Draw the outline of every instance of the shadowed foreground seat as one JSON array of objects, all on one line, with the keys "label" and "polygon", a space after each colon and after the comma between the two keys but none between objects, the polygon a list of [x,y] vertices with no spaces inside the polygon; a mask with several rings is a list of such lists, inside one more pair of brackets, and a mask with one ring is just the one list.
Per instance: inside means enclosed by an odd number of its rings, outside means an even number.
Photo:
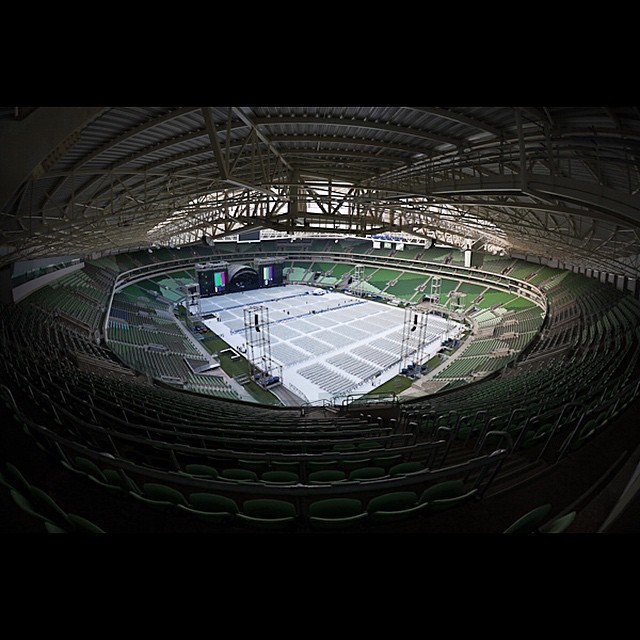
[{"label": "shadowed foreground seat", "polygon": [[232,480],[238,482],[258,482],[258,476],[256,472],[251,470],[246,469],[234,468],[230,468],[222,471],[220,475],[223,479]]},{"label": "shadowed foreground seat", "polygon": [[233,499],[215,494],[203,492],[195,492],[190,494],[187,505],[178,505],[179,509],[184,511],[199,519],[215,523],[226,523],[232,521],[235,517],[239,510],[237,504]]},{"label": "shadowed foreground seat", "polygon": [[576,510],[565,515],[558,517],[539,527],[538,532],[541,533],[563,533],[573,522],[577,514]]},{"label": "shadowed foreground seat", "polygon": [[551,504],[544,504],[527,512],[510,525],[504,532],[505,534],[520,533],[532,533],[536,531],[541,521],[548,515],[551,510]]},{"label": "shadowed foreground seat", "polygon": [[219,475],[217,469],[208,465],[202,464],[197,464],[194,463],[185,465],[185,472],[190,475],[203,477],[217,479]]},{"label": "shadowed foreground seat", "polygon": [[308,482],[311,484],[323,484],[343,481],[346,479],[346,475],[344,471],[327,469],[329,470],[320,470],[309,473]]},{"label": "shadowed foreground seat", "polygon": [[395,465],[391,467],[389,473],[392,476],[396,476],[417,473],[425,469],[423,462],[404,462]]},{"label": "shadowed foreground seat", "polygon": [[71,533],[106,533],[99,526],[82,516],[71,513],[68,516],[68,521],[71,526]]},{"label": "shadowed foreground seat", "polygon": [[477,489],[475,488],[465,491],[464,482],[459,479],[455,480],[444,481],[426,489],[421,495],[419,501],[420,504],[426,504],[426,508],[425,512],[442,511],[461,505],[475,497],[477,493]]},{"label": "shadowed foreground seat", "polygon": [[276,484],[296,484],[299,482],[299,478],[297,474],[289,471],[267,471],[262,474],[261,479],[264,482]]},{"label": "shadowed foreground seat", "polygon": [[173,508],[179,505],[187,506],[187,501],[184,495],[177,490],[171,487],[157,483],[144,483],[142,489],[142,493],[130,492],[137,500],[155,507],[162,508]]},{"label": "shadowed foreground seat", "polygon": [[416,516],[428,506],[428,503],[419,504],[417,500],[417,494],[412,491],[399,491],[385,494],[372,498],[367,505],[367,511],[371,520],[375,522],[395,522],[409,519]]},{"label": "shadowed foreground seat", "polygon": [[21,493],[15,489],[11,489],[10,494],[13,500],[18,507],[24,512],[33,517],[41,520],[46,521],[47,519],[44,515],[37,511],[31,502]]},{"label": "shadowed foreground seat", "polygon": [[88,478],[97,485],[115,492],[120,492],[124,489],[129,490],[126,486],[118,471],[111,469],[101,469],[93,460],[77,455],[74,459],[75,466],[67,465],[63,460],[62,462],[65,467]]},{"label": "shadowed foreground seat", "polygon": [[367,512],[363,510],[362,502],[358,499],[352,498],[331,498],[314,502],[309,506],[308,513],[309,524],[313,529],[324,530],[344,529],[359,526],[367,517]]},{"label": "shadowed foreground seat", "polygon": [[386,472],[384,468],[380,467],[364,467],[364,468],[353,470],[349,475],[349,480],[371,480],[381,478],[386,476]]},{"label": "shadowed foreground seat", "polygon": [[283,529],[292,526],[295,522],[297,517],[296,510],[294,505],[286,501],[274,499],[252,499],[244,502],[241,510],[237,515],[238,520],[247,525],[261,529],[274,530]]}]

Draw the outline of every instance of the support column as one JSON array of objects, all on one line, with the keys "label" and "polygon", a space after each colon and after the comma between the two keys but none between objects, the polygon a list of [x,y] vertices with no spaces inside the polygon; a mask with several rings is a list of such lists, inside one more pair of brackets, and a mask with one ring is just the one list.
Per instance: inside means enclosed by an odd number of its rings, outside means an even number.
[{"label": "support column", "polygon": [[299,176],[298,171],[294,170],[291,176],[291,184],[289,188],[288,219],[289,230],[292,234],[295,229],[300,211],[299,204],[299,199],[300,191],[298,183],[299,181]]},{"label": "support column", "polygon": [[526,153],[522,123],[521,107],[516,107],[515,110],[516,125],[517,129],[519,145],[520,184],[523,193],[527,193],[527,176],[526,157]]}]

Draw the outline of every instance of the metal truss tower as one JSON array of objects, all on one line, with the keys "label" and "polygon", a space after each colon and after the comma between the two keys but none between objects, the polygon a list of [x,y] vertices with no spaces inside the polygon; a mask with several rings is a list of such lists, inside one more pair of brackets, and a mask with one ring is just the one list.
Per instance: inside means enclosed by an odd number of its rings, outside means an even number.
[{"label": "metal truss tower", "polygon": [[405,307],[404,315],[403,336],[401,345],[399,373],[406,371],[416,371],[416,368],[423,364],[425,349],[429,338],[428,325],[429,313],[428,309],[413,307]]},{"label": "metal truss tower", "polygon": [[[244,329],[250,378],[254,380],[257,375],[269,377],[278,374],[282,381],[282,375],[281,367],[273,363],[271,356],[271,349],[269,311],[267,307],[260,305],[258,306],[244,307]],[[274,369],[279,369],[277,374]]]},{"label": "metal truss tower", "polygon": [[438,304],[440,303],[441,283],[441,277],[437,276],[434,276],[431,281],[431,285],[430,300]]},{"label": "metal truss tower", "polygon": [[451,331],[452,322],[454,319],[461,320],[464,316],[466,293],[459,292],[451,292],[448,298],[445,306],[447,310],[447,331]]},{"label": "metal truss tower", "polygon": [[354,286],[352,288],[353,293],[361,297],[364,291],[363,282],[364,284],[365,267],[362,265],[355,265],[355,268],[353,278],[353,282]]},{"label": "metal truss tower", "polygon": [[202,314],[200,290],[199,284],[195,282],[182,286],[181,291],[184,295],[183,303],[187,312],[186,317],[187,326],[193,327],[195,323],[202,320]]}]

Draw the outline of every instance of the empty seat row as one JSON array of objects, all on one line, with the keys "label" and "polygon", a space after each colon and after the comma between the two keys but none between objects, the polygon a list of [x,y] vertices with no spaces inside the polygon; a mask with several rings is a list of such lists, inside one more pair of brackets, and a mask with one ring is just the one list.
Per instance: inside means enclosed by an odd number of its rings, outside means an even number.
[{"label": "empty seat row", "polygon": [[462,480],[449,480],[425,489],[420,495],[413,491],[399,491],[382,494],[364,502],[360,498],[346,497],[314,500],[302,511],[291,501],[269,498],[255,498],[244,500],[240,505],[230,497],[201,492],[193,492],[187,496],[181,492],[169,486],[157,483],[144,483],[139,492],[131,490],[131,495],[137,500],[156,508],[167,509],[177,509],[197,518],[220,524],[240,523],[267,529],[292,529],[298,526],[308,526],[315,530],[332,530],[349,528],[362,525],[368,520],[374,523],[396,522],[455,507],[473,499],[477,493],[476,488],[467,489]]}]

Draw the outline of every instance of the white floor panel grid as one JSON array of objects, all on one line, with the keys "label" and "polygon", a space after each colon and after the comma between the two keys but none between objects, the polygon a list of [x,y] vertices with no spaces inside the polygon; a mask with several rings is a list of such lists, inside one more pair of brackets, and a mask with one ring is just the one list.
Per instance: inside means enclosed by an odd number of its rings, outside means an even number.
[{"label": "white floor panel grid", "polygon": [[[261,305],[267,307],[269,312],[271,343],[271,355],[275,364],[280,365],[283,384],[307,402],[316,402],[344,395],[366,393],[397,375],[403,334],[404,310],[389,307],[380,303],[351,297],[337,292],[324,292],[321,296],[312,294],[321,290],[299,284],[201,299],[202,315],[217,314],[203,322],[235,349],[246,350],[243,307]],[[462,326],[436,317],[429,317],[428,330],[444,334],[450,328],[450,335],[459,335]],[[439,348],[441,340],[437,340],[428,348],[435,353]]]},{"label": "white floor panel grid", "polygon": [[306,360],[310,357],[308,353],[294,347],[287,343],[280,342],[274,345],[272,343],[271,352],[272,358],[276,360],[283,365],[292,365]]},{"label": "white floor panel grid", "polygon": [[288,340],[296,338],[301,336],[302,334],[291,327],[284,323],[279,324],[274,324],[270,328],[270,333],[272,337],[274,336],[281,339]]},{"label": "white floor panel grid", "polygon": [[334,348],[338,348],[353,344],[353,340],[349,336],[338,333],[332,330],[324,330],[313,335],[314,337],[333,346]]},{"label": "white floor panel grid", "polygon": [[288,343],[309,353],[318,356],[333,350],[333,347],[329,344],[320,341],[308,336],[304,336],[293,340]]},{"label": "white floor panel grid", "polygon": [[329,328],[335,326],[335,321],[330,314],[325,314],[319,315],[318,314],[314,315],[305,317],[305,321],[314,325],[320,328]]},{"label": "white floor panel grid", "polygon": [[361,341],[359,340],[365,339],[371,335],[371,333],[362,330],[351,325],[343,325],[339,326],[336,326],[332,331],[339,334],[343,336],[349,337],[351,342]]},{"label": "white floor panel grid", "polygon": [[340,353],[327,359],[328,363],[362,380],[364,380],[382,371],[381,368],[347,353]]}]

